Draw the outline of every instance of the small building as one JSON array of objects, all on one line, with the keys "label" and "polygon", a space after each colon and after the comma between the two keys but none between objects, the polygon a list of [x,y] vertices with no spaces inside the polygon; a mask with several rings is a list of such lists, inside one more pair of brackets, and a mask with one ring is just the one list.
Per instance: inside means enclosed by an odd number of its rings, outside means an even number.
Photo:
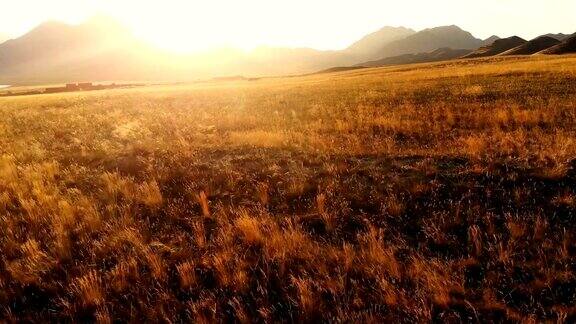
[{"label": "small building", "polygon": [[79,89],[84,90],[90,89],[93,88],[93,84],[90,82],[86,82],[88,83],[78,83],[77,86]]}]

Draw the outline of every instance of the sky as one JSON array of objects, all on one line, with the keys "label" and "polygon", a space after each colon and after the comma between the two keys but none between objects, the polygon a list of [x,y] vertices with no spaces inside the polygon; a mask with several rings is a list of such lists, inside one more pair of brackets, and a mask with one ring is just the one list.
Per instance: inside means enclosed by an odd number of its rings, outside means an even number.
[{"label": "sky", "polygon": [[261,45],[295,47],[309,47],[319,49],[343,49],[363,36],[384,26],[403,26],[419,30],[431,27],[455,24],[480,38],[486,38],[495,34],[501,37],[516,35],[529,39],[549,32],[576,33],[576,0],[400,0],[396,1],[378,0],[356,0],[352,1],[332,0],[164,0],[0,0],[0,33],[16,38],[46,20],[58,20],[73,24],[79,23],[95,15],[105,15],[113,17],[131,29],[136,36],[166,49],[189,52],[217,47],[232,47],[250,49]]}]

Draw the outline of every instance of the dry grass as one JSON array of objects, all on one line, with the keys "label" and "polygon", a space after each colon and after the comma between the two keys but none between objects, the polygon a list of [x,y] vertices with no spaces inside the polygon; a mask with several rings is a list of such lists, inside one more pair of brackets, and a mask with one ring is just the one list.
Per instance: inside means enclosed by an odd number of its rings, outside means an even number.
[{"label": "dry grass", "polygon": [[0,101],[0,321],[289,322],[340,321],[367,322],[465,322],[540,321],[574,322],[576,318],[576,224],[576,57],[543,57],[466,61],[267,80],[9,98]]}]

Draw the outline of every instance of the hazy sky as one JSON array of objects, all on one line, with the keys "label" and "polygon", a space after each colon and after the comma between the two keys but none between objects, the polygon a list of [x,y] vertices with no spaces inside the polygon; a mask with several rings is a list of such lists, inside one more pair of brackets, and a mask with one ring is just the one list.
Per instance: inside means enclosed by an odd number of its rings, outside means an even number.
[{"label": "hazy sky", "polygon": [[219,46],[234,46],[248,49],[260,45],[307,47],[322,49],[341,49],[364,35],[386,25],[411,27],[417,30],[442,25],[455,24],[473,33],[476,37],[483,38],[496,34],[502,37],[514,35],[530,38],[549,32],[576,33],[576,0],[399,0],[395,1],[375,0],[340,1],[336,0],[171,0],[154,1],[137,0],[0,0],[0,33],[15,37],[24,33],[45,20],[60,20],[72,23],[77,23],[95,14],[103,14],[113,16],[132,29],[136,35],[163,47],[178,50],[193,50]]}]

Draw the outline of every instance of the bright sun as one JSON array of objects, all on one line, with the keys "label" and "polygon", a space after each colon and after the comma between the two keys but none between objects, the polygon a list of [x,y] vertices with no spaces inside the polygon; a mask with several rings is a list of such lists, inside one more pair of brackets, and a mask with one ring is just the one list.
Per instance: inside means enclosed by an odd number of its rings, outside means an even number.
[{"label": "bright sun", "polygon": [[115,17],[130,28],[136,36],[165,49],[178,52],[192,52],[205,50],[217,47],[233,47],[243,49],[249,49],[257,45],[259,41],[259,33],[256,19],[245,19],[236,14],[241,8],[241,4],[228,3],[225,11],[213,2],[203,1],[174,1],[168,3],[166,9],[158,11],[158,5],[151,5],[144,2],[138,2],[138,14],[134,14],[132,7],[125,4],[119,8],[115,7]]}]

